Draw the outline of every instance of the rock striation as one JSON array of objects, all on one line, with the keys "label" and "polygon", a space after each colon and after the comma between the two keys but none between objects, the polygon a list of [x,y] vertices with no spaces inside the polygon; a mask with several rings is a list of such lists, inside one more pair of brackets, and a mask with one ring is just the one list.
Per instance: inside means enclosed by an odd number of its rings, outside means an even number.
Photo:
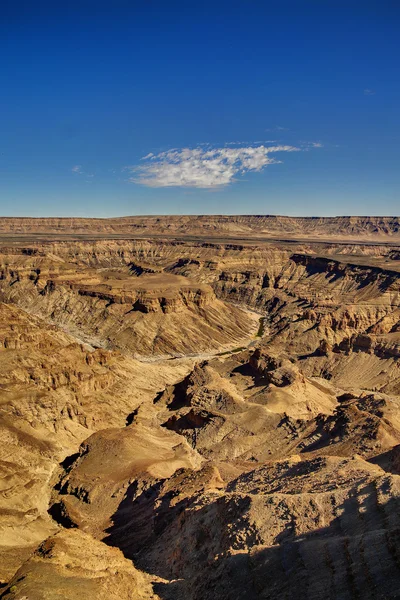
[{"label": "rock striation", "polygon": [[358,239],[363,237],[371,239],[400,239],[400,218],[395,216],[391,217],[353,216],[325,217],[292,217],[277,215],[180,215],[175,216],[157,216],[127,217],[103,219],[83,218],[56,218],[2,217],[0,232],[16,234],[26,233],[45,234],[52,233],[75,234],[119,234],[123,233],[148,235],[155,234],[172,235],[176,234],[216,236],[220,235],[279,236],[295,236],[299,238],[321,237],[328,238],[340,237]]}]

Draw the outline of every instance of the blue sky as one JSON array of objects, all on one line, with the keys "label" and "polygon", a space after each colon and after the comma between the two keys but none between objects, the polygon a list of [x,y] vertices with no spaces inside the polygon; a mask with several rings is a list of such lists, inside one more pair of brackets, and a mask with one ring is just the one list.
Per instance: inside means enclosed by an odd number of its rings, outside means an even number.
[{"label": "blue sky", "polygon": [[396,0],[281,0],[273,2],[266,0],[163,0],[27,2],[4,0],[0,3],[0,215],[112,216],[137,214],[198,213],[319,215],[354,214],[400,214],[400,202],[400,3]]}]

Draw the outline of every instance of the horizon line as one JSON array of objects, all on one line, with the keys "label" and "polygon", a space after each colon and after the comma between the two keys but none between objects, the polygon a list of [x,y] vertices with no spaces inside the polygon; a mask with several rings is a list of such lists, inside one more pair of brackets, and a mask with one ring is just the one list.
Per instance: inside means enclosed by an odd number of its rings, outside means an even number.
[{"label": "horizon line", "polygon": [[24,215],[25,216],[17,215],[0,216],[0,219],[33,219],[37,220],[42,219],[74,219],[111,220],[156,218],[171,217],[194,217],[198,218],[217,217],[224,217],[228,218],[237,217],[276,218],[303,219],[348,219],[352,218],[365,219],[373,218],[396,219],[400,219],[400,215],[384,215],[380,214],[374,215],[358,215],[354,214],[346,215],[316,215],[310,216],[298,214],[298,215],[273,214],[269,213],[264,214],[260,213],[168,213],[158,214],[139,214],[112,216],[103,217],[97,216],[80,216],[44,215],[40,216]]}]

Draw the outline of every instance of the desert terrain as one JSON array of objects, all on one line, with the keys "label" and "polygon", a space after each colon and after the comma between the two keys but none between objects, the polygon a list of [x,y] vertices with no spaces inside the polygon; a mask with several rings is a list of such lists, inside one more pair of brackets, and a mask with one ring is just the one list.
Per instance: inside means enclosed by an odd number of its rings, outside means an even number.
[{"label": "desert terrain", "polygon": [[159,216],[106,219],[36,218],[0,218],[0,597],[9,600],[101,598],[178,600],[391,599],[400,596],[400,217]]}]

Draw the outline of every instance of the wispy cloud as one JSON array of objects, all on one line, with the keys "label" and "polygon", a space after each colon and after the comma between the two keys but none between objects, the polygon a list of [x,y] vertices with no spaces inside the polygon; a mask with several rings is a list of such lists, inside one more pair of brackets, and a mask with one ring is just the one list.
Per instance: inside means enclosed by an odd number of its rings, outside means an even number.
[{"label": "wispy cloud", "polygon": [[259,145],[261,146],[209,148],[200,147],[194,148],[174,149],[156,154],[151,153],[142,158],[143,164],[124,168],[132,174],[129,181],[151,187],[177,187],[210,188],[220,187],[232,183],[237,175],[243,175],[252,171],[261,172],[267,165],[281,163],[271,155],[277,153],[300,151],[300,148],[286,145],[269,146]]},{"label": "wispy cloud", "polygon": [[72,167],[71,171],[76,174],[81,175],[83,175],[87,177],[91,178],[95,177],[93,173],[89,173],[83,170],[82,166],[80,165],[76,165]]},{"label": "wispy cloud", "polygon": [[369,96],[375,95],[376,92],[374,90],[368,89],[364,89],[363,91],[364,95]]},{"label": "wispy cloud", "polygon": [[264,130],[267,132],[286,132],[291,130],[289,128],[277,125],[275,127],[271,128],[268,128]]}]

